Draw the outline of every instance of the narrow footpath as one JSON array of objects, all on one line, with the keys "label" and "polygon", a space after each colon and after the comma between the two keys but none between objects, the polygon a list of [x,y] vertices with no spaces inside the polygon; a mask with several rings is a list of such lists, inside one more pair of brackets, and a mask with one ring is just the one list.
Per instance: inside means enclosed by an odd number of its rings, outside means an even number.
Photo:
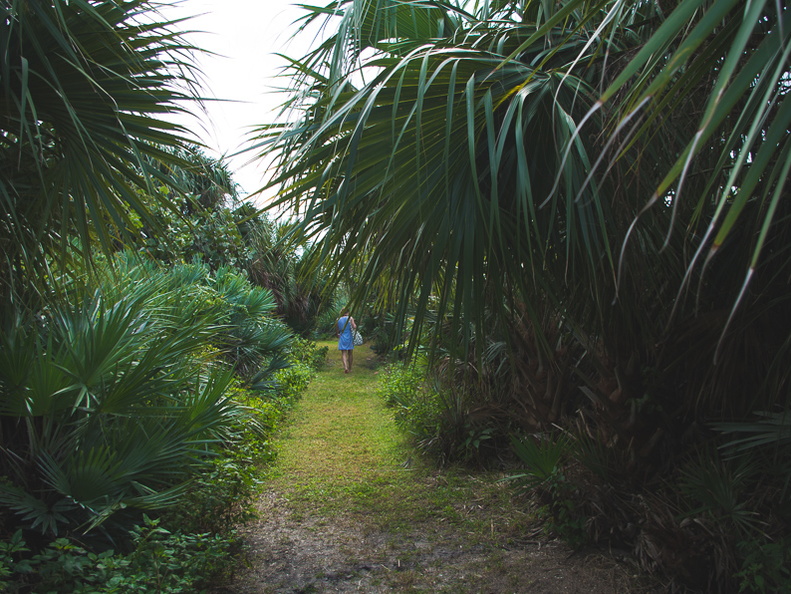
[{"label": "narrow footpath", "polygon": [[578,554],[544,533],[527,504],[515,505],[510,489],[493,474],[474,474],[456,469],[438,471],[421,462],[400,434],[376,390],[378,372],[376,360],[366,345],[356,348],[353,373],[345,375],[335,343],[321,343],[330,346],[328,362],[295,409],[292,422],[279,440],[278,460],[268,476],[259,508],[260,519],[246,527],[247,563],[232,583],[217,591],[227,593],[443,592],[452,593],[609,593],[643,592],[629,567],[599,554]]}]

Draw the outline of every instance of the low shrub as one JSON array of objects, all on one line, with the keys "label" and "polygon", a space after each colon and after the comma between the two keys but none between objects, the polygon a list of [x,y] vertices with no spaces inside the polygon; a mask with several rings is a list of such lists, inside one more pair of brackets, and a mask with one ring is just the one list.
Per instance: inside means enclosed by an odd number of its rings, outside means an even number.
[{"label": "low shrub", "polygon": [[143,525],[135,527],[131,534],[134,548],[130,554],[118,554],[110,549],[97,553],[88,551],[77,543],[66,538],[54,539],[41,553],[30,555],[20,530],[7,542],[0,544],[0,588],[7,592],[25,591],[34,593],[67,592],[78,594],[101,593],[172,593],[195,592],[210,585],[211,580],[231,570],[229,551],[237,541],[235,535],[195,534],[169,531],[159,526],[159,521],[145,517]]},{"label": "low shrub", "polygon": [[538,510],[539,517],[546,522],[548,530],[557,535],[571,546],[577,548],[589,541],[586,532],[586,516],[579,504],[578,487],[567,475],[566,463],[574,451],[574,443],[567,435],[539,435],[519,437],[513,437],[511,441],[513,450],[522,466],[522,472],[508,477],[519,489],[532,492],[541,505]]},{"label": "low shrub", "polygon": [[[0,544],[0,591],[59,592],[193,592],[205,587],[209,580],[229,570],[234,561],[232,553],[237,542],[235,527],[254,517],[253,502],[260,486],[259,468],[275,459],[275,451],[271,442],[272,435],[280,426],[286,413],[308,386],[315,372],[307,363],[296,362],[290,367],[276,372],[272,390],[261,392],[243,388],[239,382],[231,382],[232,400],[247,411],[223,432],[227,438],[208,459],[202,472],[198,473],[180,498],[179,503],[155,518],[146,516],[144,524],[133,528],[126,543],[120,542],[128,554],[91,549],[83,543],[63,538],[55,539],[42,549],[30,550],[19,531],[8,541]],[[313,344],[301,340],[296,358],[316,362],[327,356]]]},{"label": "low shrub", "polygon": [[441,464],[452,461],[481,463],[480,453],[492,436],[489,428],[474,422],[467,406],[467,394],[459,389],[440,387],[439,381],[430,381],[427,377],[425,361],[420,360],[411,363],[399,362],[387,366],[380,383],[380,393],[388,406],[393,407],[395,421],[398,427],[413,438],[418,448]]},{"label": "low shrub", "polygon": [[239,453],[239,449],[227,452],[212,461],[209,470],[194,480],[178,505],[168,510],[162,517],[165,527],[176,527],[184,533],[209,533],[217,535],[230,534],[236,526],[253,519],[255,515],[253,504],[260,485],[257,467],[252,459]]},{"label": "low shrub", "polygon": [[738,551],[742,558],[741,570],[734,575],[739,581],[739,591],[764,593],[773,592],[791,592],[791,537],[784,537],[773,542],[766,539],[758,539],[742,541],[738,544]]},{"label": "low shrub", "polygon": [[396,423],[402,430],[420,440],[434,435],[441,415],[439,400],[436,395],[431,393],[425,381],[426,370],[424,365],[417,363],[396,363],[387,367],[380,381],[379,390],[387,405],[393,409]]},{"label": "low shrub", "polygon": [[275,396],[286,406],[290,406],[304,393],[315,374],[314,368],[302,363],[296,363],[289,367],[279,371],[274,374]]},{"label": "low shrub", "polygon": [[409,410],[419,399],[425,387],[425,377],[426,371],[425,366],[415,363],[410,364],[404,363],[396,363],[388,366],[385,370],[380,381],[380,392],[387,404],[395,409],[396,417],[401,423],[405,422]]},{"label": "low shrub", "polygon": [[381,357],[386,357],[391,359],[397,359],[403,352],[402,348],[406,335],[404,331],[399,332],[392,315],[386,314],[367,314],[357,321],[365,331],[365,339],[370,345],[372,351]]},{"label": "low shrub", "polygon": [[293,363],[300,363],[306,365],[312,369],[319,370],[326,362],[329,347],[326,346],[320,347],[314,342],[307,339],[294,338],[287,352],[288,360]]}]

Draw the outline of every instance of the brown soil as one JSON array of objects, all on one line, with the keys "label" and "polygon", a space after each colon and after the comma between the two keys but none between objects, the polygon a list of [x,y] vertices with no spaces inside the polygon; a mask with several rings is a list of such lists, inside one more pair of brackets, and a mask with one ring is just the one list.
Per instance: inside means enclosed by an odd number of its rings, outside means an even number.
[{"label": "brown soil", "polygon": [[373,528],[358,516],[337,517],[329,521],[325,518],[292,514],[287,499],[272,491],[261,503],[262,521],[250,527],[246,535],[249,568],[237,576],[235,583],[222,591],[242,594],[277,593],[385,592],[510,593],[534,592],[604,594],[648,591],[625,563],[599,553],[575,553],[561,543],[540,535],[503,545],[480,543],[470,545],[465,534],[447,529],[440,517],[413,526],[410,531],[395,533]]}]

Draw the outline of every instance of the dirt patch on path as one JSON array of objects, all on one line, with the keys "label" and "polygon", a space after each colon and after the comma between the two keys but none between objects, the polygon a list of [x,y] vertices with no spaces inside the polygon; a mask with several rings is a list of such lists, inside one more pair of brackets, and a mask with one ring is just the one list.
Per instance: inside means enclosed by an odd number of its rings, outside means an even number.
[{"label": "dirt patch on path", "polygon": [[486,542],[443,525],[442,518],[416,524],[409,530],[393,532],[381,529],[357,514],[330,519],[294,513],[287,499],[275,493],[269,493],[261,503],[262,521],[249,527],[246,536],[249,568],[238,575],[236,582],[223,591],[243,594],[333,592],[445,592],[449,593],[478,592],[494,593],[519,592],[576,593],[603,594],[648,591],[631,572],[628,566],[610,557],[594,553],[575,553],[561,543],[542,536],[532,540],[511,539],[506,545]]}]

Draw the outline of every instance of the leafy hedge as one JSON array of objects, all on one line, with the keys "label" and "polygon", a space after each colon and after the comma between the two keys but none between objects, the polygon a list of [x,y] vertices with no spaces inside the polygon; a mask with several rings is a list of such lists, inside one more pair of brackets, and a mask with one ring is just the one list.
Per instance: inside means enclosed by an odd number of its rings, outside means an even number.
[{"label": "leafy hedge", "polygon": [[[53,527],[59,527],[59,535],[41,524],[34,526],[35,515],[19,515],[20,508],[5,507],[3,541],[0,545],[0,590],[39,592],[192,592],[206,586],[213,577],[228,570],[238,541],[233,527],[253,517],[253,502],[259,488],[259,468],[275,458],[272,436],[327,354],[308,341],[284,339],[287,333],[279,322],[268,323],[260,289],[246,288],[243,281],[228,271],[206,277],[206,267],[181,267],[171,272],[180,278],[160,277],[148,288],[141,279],[149,277],[134,266],[127,274],[141,274],[137,282],[124,284],[143,294],[140,303],[155,302],[159,316],[166,312],[172,325],[150,342],[161,351],[173,337],[186,336],[197,321],[223,319],[220,331],[200,331],[199,339],[163,370],[172,381],[156,384],[175,391],[155,407],[124,413],[127,425],[147,416],[155,420],[167,411],[166,403],[176,404],[173,410],[195,421],[214,423],[211,434],[187,442],[183,453],[190,454],[189,475],[175,477],[180,481],[169,500],[158,500],[153,490],[154,502],[171,504],[144,507],[146,515],[134,509],[136,498],[108,509],[107,520],[93,529],[77,516],[55,516]],[[219,409],[234,414],[209,415],[206,407],[190,408],[192,383],[175,384],[180,368],[192,370],[200,376],[205,364],[223,370],[223,382],[208,380],[207,386]],[[133,379],[140,359],[147,359],[138,339],[140,330],[157,332],[155,323],[132,316],[135,323],[125,325],[131,332],[118,334],[134,357],[115,357],[132,365],[127,378],[116,378],[111,367],[98,387]],[[67,418],[54,420],[51,425],[84,437],[93,409],[76,410],[87,419],[79,424]],[[12,493],[27,502],[24,483],[10,481],[4,468],[3,500],[7,505]],[[76,324],[91,336],[108,336],[97,331],[103,310],[86,309],[101,312]],[[271,379],[256,390],[251,383],[255,365]],[[53,349],[52,339],[29,357],[34,364]],[[6,416],[10,398],[8,376],[0,378]],[[14,370],[10,357],[21,351],[4,348],[5,370]],[[205,314],[195,316],[173,315],[176,306]],[[155,392],[143,392],[141,406],[155,404]],[[214,279],[209,285],[184,282],[203,278]],[[178,296],[166,297],[168,287],[178,287]],[[41,386],[32,382],[37,375],[30,373],[31,387],[22,396]],[[52,497],[72,497],[65,492],[52,491]],[[79,349],[79,339],[63,346]],[[151,357],[151,362],[162,365],[164,358]],[[111,288],[102,294],[106,301],[112,293]],[[40,536],[30,530],[44,528]],[[162,310],[163,304],[171,304],[171,310]],[[268,340],[269,347],[262,346],[261,339]]]},{"label": "leafy hedge", "polygon": [[[323,363],[326,351],[307,341],[299,341],[288,355],[292,366],[277,373],[277,386],[268,392],[257,392],[238,386],[232,390],[233,398],[251,411],[256,430],[241,425],[231,429],[240,437],[218,453],[192,483],[179,504],[158,517],[143,516],[141,523],[130,530],[129,552],[117,552],[113,549],[95,550],[80,544],[77,539],[57,538],[38,551],[32,551],[25,541],[20,530],[0,544],[0,591],[103,593],[140,592],[175,593],[198,591],[232,570],[239,542],[234,527],[254,517],[253,504],[260,487],[260,467],[271,462],[276,455],[271,438],[296,400],[301,396],[315,372],[315,367]],[[306,359],[313,365],[298,362]]]},{"label": "leafy hedge", "polygon": [[435,374],[430,374],[425,359],[419,358],[412,362],[399,362],[390,365],[382,376],[379,390],[387,405],[394,409],[395,422],[400,429],[410,435],[418,448],[440,463],[452,461],[482,461],[481,453],[492,436],[490,428],[477,423],[470,413],[470,402],[468,393],[440,380]]}]

